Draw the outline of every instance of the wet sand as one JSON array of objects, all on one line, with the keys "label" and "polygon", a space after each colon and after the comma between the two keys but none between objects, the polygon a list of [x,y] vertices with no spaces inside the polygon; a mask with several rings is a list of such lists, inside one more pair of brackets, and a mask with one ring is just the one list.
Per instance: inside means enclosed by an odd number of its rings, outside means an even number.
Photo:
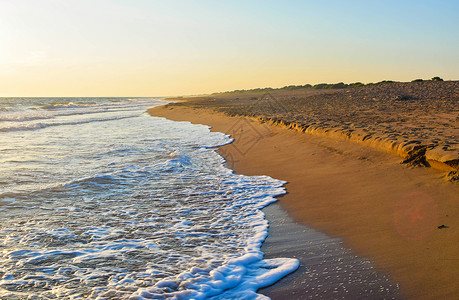
[{"label": "wet sand", "polygon": [[[342,139],[305,133],[241,117],[231,117],[210,109],[188,106],[167,106],[148,110],[153,115],[179,121],[188,121],[212,126],[212,130],[228,133],[235,137],[235,143],[220,148],[220,152],[227,160],[228,166],[237,172],[249,175],[266,175],[287,181],[287,194],[280,199],[280,204],[294,220],[323,232],[332,237],[342,238],[345,246],[351,248],[354,253],[372,260],[378,271],[389,275],[392,280],[400,284],[402,295],[409,299],[455,299],[459,292],[457,280],[459,274],[458,217],[459,185],[445,181],[443,172],[430,168],[410,168],[400,164],[400,157]],[[283,288],[281,283],[269,290],[267,294],[275,299],[276,291]],[[287,290],[301,292],[302,285],[288,286]],[[291,241],[296,243],[296,237],[291,235]],[[304,269],[303,276],[308,276],[308,270]],[[437,229],[445,224],[447,228]]]},{"label": "wet sand", "polygon": [[274,203],[263,209],[270,225],[268,238],[263,243],[262,250],[265,254],[265,259],[282,257],[295,258],[300,261],[300,265],[296,272],[292,273],[269,287],[257,291],[274,299],[349,299],[403,299],[400,293],[399,285],[392,281],[388,275],[378,272],[370,260],[357,255],[351,250],[343,246],[342,239],[338,238],[332,238],[305,225],[299,223],[292,219],[279,203]]}]

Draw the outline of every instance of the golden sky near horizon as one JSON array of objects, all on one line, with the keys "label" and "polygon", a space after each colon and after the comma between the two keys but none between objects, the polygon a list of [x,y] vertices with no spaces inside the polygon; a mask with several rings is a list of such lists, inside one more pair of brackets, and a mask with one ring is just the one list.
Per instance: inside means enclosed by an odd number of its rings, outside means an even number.
[{"label": "golden sky near horizon", "polygon": [[438,76],[448,80],[459,79],[459,43],[457,36],[459,29],[459,5],[453,1],[386,1],[382,4],[359,1],[213,1],[98,0],[64,1],[55,0],[25,1],[0,0],[0,97],[25,96],[161,96],[197,94],[228,90],[327,82],[374,82],[387,79],[403,81]]}]

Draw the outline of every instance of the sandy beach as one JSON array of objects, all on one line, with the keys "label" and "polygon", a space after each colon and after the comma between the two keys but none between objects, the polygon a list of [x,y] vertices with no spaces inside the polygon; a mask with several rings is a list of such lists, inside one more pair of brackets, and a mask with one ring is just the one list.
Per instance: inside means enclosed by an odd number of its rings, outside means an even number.
[{"label": "sandy beach", "polygon": [[[400,285],[402,296],[408,299],[455,299],[459,293],[457,281],[459,274],[459,231],[459,215],[457,203],[459,196],[459,184],[450,182],[457,169],[455,158],[457,137],[457,108],[442,110],[433,104],[440,102],[431,102],[431,107],[424,107],[424,118],[415,118],[419,112],[407,111],[416,122],[403,122],[398,119],[384,126],[397,133],[395,151],[366,145],[340,136],[344,129],[337,130],[338,134],[331,134],[329,129],[336,126],[342,115],[334,114],[328,121],[329,128],[322,123],[312,131],[298,130],[290,123],[281,124],[288,119],[283,116],[295,118],[299,115],[309,117],[303,110],[301,114],[289,114],[288,110],[275,122],[268,122],[267,116],[254,113],[250,116],[235,112],[234,107],[204,98],[198,98],[199,102],[167,105],[149,110],[150,114],[174,120],[210,125],[212,130],[230,134],[236,141],[219,149],[220,153],[226,158],[228,166],[239,173],[250,175],[266,175],[289,182],[286,186],[288,194],[280,198],[280,204],[295,221],[311,227],[332,237],[342,238],[345,246],[350,248],[357,254],[371,259],[378,270]],[[379,114],[371,116],[371,107],[367,107],[368,121],[396,115],[403,119],[403,111],[390,111],[391,105],[385,105]],[[360,130],[371,128],[375,141],[382,140],[378,134],[380,128],[357,116],[361,123],[348,121]],[[279,289],[301,292],[301,286],[291,286],[280,283],[269,289],[267,295],[279,300]],[[427,150],[435,150],[439,168],[412,167],[426,161],[432,166],[433,155],[425,159]],[[445,116],[442,125],[429,123],[430,117],[429,108]],[[349,117],[354,110],[333,105],[328,109],[347,113]],[[432,141],[436,135],[439,147],[424,147],[426,140]],[[423,154],[409,161],[411,151],[420,149]],[[413,134],[424,139],[409,144]],[[326,92],[324,97],[334,98],[333,92]],[[284,101],[291,100],[292,95],[286,95]],[[412,102],[418,96],[412,91]],[[238,98],[237,103],[244,103],[245,99]],[[409,160],[407,164],[399,164],[403,160]],[[313,101],[306,97],[303,102]],[[359,93],[373,93],[364,90]],[[248,99],[245,105],[252,105]],[[293,276],[303,276],[297,272]],[[244,111],[241,106],[236,108]]]},{"label": "sandy beach", "polygon": [[0,299],[257,299],[302,300],[306,299],[391,300],[459,300],[459,38],[459,1],[210,1],[206,0],[148,1],[87,1],[1,1],[0,24],[0,178]]}]

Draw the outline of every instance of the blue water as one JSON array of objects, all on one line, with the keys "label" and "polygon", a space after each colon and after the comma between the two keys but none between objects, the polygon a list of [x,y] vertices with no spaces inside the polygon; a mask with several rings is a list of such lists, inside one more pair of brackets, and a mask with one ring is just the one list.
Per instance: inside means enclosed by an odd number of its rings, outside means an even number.
[{"label": "blue water", "polygon": [[260,209],[275,200],[274,196],[284,194],[283,182],[266,176],[237,176],[224,166],[224,161],[215,151],[214,147],[231,142],[229,137],[220,133],[211,133],[207,126],[172,121],[148,116],[145,109],[165,103],[155,98],[0,98],[0,299],[167,299],[201,299],[214,297],[220,299],[252,299],[265,297],[256,293],[257,289],[271,284],[298,267],[298,260],[286,258],[264,260],[260,247],[267,234],[268,225]]}]

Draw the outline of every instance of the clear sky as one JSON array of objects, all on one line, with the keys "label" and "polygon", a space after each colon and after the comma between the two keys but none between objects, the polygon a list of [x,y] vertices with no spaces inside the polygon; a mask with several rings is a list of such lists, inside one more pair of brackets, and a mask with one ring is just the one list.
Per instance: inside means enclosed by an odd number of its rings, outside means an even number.
[{"label": "clear sky", "polygon": [[438,76],[450,80],[459,80],[459,0],[436,1],[412,0],[359,1],[355,0],[278,0],[77,0],[0,0],[0,96],[160,96],[198,94],[218,91],[264,87],[278,87],[292,84],[350,82],[374,82],[387,79],[403,81]]}]

